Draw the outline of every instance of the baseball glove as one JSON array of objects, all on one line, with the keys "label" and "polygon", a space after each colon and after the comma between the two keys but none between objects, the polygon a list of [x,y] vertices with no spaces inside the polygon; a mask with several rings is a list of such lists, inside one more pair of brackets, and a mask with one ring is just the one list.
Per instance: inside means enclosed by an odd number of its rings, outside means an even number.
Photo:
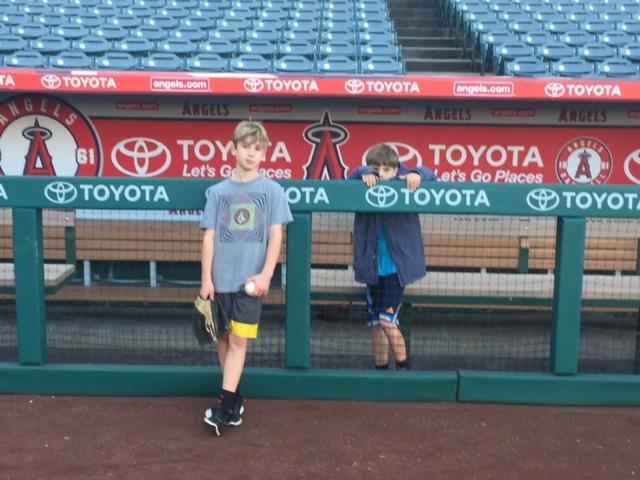
[{"label": "baseball glove", "polygon": [[193,329],[197,340],[200,345],[214,343],[223,336],[226,331],[226,326],[221,314],[218,309],[217,301],[204,299],[198,295],[194,302]]}]

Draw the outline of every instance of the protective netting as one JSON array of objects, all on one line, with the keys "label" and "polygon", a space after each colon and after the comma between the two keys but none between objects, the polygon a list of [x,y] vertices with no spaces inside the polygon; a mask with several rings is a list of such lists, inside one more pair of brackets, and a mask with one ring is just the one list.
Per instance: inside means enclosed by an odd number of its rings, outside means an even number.
[{"label": "protective netting", "polygon": [[[49,361],[55,363],[98,363],[190,365],[215,365],[215,347],[199,347],[191,330],[191,303],[199,290],[202,234],[198,227],[199,212],[44,211],[45,258],[48,265],[74,265],[74,276],[48,284],[47,304]],[[460,369],[549,372],[553,317],[551,306],[554,279],[556,218],[462,215],[420,215],[430,275],[407,287],[399,315],[404,346],[414,370],[453,370]],[[594,220],[588,221],[586,250],[580,360],[580,372],[638,373],[640,281],[638,263],[639,222],[635,220]],[[312,227],[311,367],[316,368],[347,369],[370,369],[383,358],[393,367],[399,352],[374,335],[366,305],[365,286],[354,281],[353,262],[353,213],[314,213]],[[259,341],[250,342],[247,366],[285,367],[285,268],[278,267],[263,312]],[[0,361],[17,361],[17,343],[15,305],[11,290],[13,275],[6,269],[0,272]],[[0,244],[1,262],[13,262],[11,217],[5,209]]]}]

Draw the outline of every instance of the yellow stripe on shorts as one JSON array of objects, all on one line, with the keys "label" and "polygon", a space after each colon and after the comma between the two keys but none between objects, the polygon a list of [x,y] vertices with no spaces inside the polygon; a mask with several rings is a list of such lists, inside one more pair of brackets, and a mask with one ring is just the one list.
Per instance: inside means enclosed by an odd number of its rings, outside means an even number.
[{"label": "yellow stripe on shorts", "polygon": [[249,324],[238,322],[234,320],[230,320],[228,326],[229,332],[239,337],[250,339],[256,339],[258,336],[259,324]]}]

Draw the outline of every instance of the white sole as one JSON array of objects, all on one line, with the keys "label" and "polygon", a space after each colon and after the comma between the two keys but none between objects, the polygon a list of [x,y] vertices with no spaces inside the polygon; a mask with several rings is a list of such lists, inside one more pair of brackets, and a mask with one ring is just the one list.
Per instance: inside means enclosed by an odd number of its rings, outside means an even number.
[{"label": "white sole", "polygon": [[[211,417],[212,411],[212,409],[210,408],[205,411],[205,422],[207,418]],[[244,415],[243,414],[245,410],[244,405],[241,405],[240,411],[240,415]],[[241,422],[237,424],[239,425]]]},{"label": "white sole", "polygon": [[210,421],[211,420],[207,417],[205,417],[204,420],[204,422],[213,427],[217,436],[221,436],[221,433],[219,429],[218,425]]}]

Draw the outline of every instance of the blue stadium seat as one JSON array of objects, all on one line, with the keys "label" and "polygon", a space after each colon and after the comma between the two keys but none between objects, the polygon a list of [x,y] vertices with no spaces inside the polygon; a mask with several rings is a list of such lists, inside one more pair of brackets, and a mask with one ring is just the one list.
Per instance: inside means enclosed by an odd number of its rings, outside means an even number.
[{"label": "blue stadium seat", "polygon": [[607,45],[616,49],[617,51],[621,48],[635,40],[634,36],[626,32],[618,30],[611,30],[613,31],[608,31],[602,34],[600,38],[600,41]]},{"label": "blue stadium seat", "polygon": [[151,8],[146,5],[135,4],[126,8],[122,11],[125,15],[129,15],[134,16],[138,18],[145,18],[150,17],[155,14],[155,9]]},{"label": "blue stadium seat", "polygon": [[83,13],[73,18],[73,21],[78,24],[82,25],[89,29],[92,28],[97,27],[103,24],[103,20],[100,16],[93,14],[87,13]]},{"label": "blue stadium seat", "polygon": [[56,7],[52,10],[58,13],[60,13],[66,16],[68,21],[73,21],[74,17],[75,18],[86,11],[85,10],[82,5],[76,4],[65,4]]},{"label": "blue stadium seat", "polygon": [[181,2],[180,6],[165,6],[159,10],[158,14],[162,16],[175,19],[179,19],[184,18],[189,16],[189,11],[187,8],[183,8]]},{"label": "blue stadium seat", "polygon": [[134,2],[134,0],[107,0],[108,3],[119,9],[123,9],[131,6]]},{"label": "blue stadium seat", "polygon": [[358,38],[358,42],[362,44],[367,43],[397,43],[397,37],[395,32],[359,32]]},{"label": "blue stadium seat", "polygon": [[330,56],[317,61],[316,68],[318,73],[331,74],[354,74],[358,73],[358,63],[348,57],[340,56]]},{"label": "blue stadium seat", "polygon": [[629,14],[619,10],[611,9],[600,14],[599,17],[603,20],[608,22],[615,23],[621,22],[630,19]]},{"label": "blue stadium seat", "polygon": [[37,16],[34,16],[34,21],[40,23],[47,28],[54,28],[66,23],[69,19],[64,15],[59,13],[45,12]]},{"label": "blue stadium seat", "polygon": [[280,73],[310,73],[315,71],[315,66],[313,61],[301,55],[285,55],[274,60],[274,71]]},{"label": "blue stadium seat", "polygon": [[259,12],[258,15],[259,19],[264,21],[267,20],[276,20],[282,22],[283,26],[285,21],[288,17],[289,13],[287,9],[285,9],[289,7],[282,8],[278,8],[272,7],[270,8],[266,8]]},{"label": "blue stadium seat", "polygon": [[247,41],[254,40],[263,41],[276,42],[280,39],[282,34],[281,29],[272,28],[264,26],[260,26],[252,29],[247,32],[245,37]]},{"label": "blue stadium seat", "polygon": [[324,30],[320,31],[320,36],[319,38],[320,42],[341,42],[356,43],[357,39],[357,33],[353,30],[335,30],[332,29],[328,30]]},{"label": "blue stadium seat", "polygon": [[126,29],[117,25],[102,25],[102,26],[94,28],[90,31],[93,35],[104,38],[107,41],[111,42],[121,40],[127,37],[130,32]]},{"label": "blue stadium seat", "polygon": [[22,7],[22,11],[28,15],[35,16],[39,15],[45,12],[50,12],[50,7],[42,3],[26,2]]},{"label": "blue stadium seat", "polygon": [[0,17],[0,22],[7,26],[15,26],[26,23],[32,21],[32,17],[25,13],[15,9],[11,9],[2,13]]},{"label": "blue stadium seat", "polygon": [[[154,9],[158,9],[164,7],[167,1],[163,0],[137,0],[136,3],[145,5],[150,8]],[[82,0],[83,2],[87,0]]]},{"label": "blue stadium seat", "polygon": [[306,57],[307,59],[312,60],[314,59],[317,51],[317,47],[314,42],[296,41],[290,41],[288,42],[281,42],[277,47],[277,53],[279,56],[290,55],[294,55]]},{"label": "blue stadium seat", "polygon": [[209,39],[198,44],[198,52],[205,54],[216,54],[221,56],[225,58],[229,58],[237,53],[237,44],[228,40],[222,39]]},{"label": "blue stadium seat", "polygon": [[540,23],[532,19],[528,21],[514,22],[508,24],[508,29],[514,33],[521,36],[526,35],[528,32],[540,30]]},{"label": "blue stadium seat", "polygon": [[230,71],[256,72],[269,72],[273,70],[272,62],[260,55],[252,54],[241,54],[230,60]]},{"label": "blue stadium seat", "polygon": [[216,25],[218,29],[231,29],[239,31],[245,31],[252,28],[252,21],[247,19],[241,18],[224,18],[220,20],[219,19]]},{"label": "blue stadium seat", "polygon": [[100,3],[95,6],[87,9],[87,13],[95,14],[104,18],[112,17],[119,14],[120,10],[114,6],[104,3]]},{"label": "blue stadium seat", "polygon": [[8,67],[37,68],[42,68],[46,66],[46,57],[38,52],[27,50],[20,50],[4,57],[4,65]]},{"label": "blue stadium seat", "polygon": [[520,77],[539,77],[550,76],[547,64],[536,57],[525,57],[516,59],[508,63],[506,67],[506,74],[508,75]]},{"label": "blue stadium seat", "polygon": [[632,20],[628,20],[623,22],[619,22],[616,26],[616,30],[624,32],[636,37],[637,38],[640,33],[640,21]]},{"label": "blue stadium seat", "polygon": [[615,58],[596,63],[596,72],[605,77],[622,78],[638,78],[638,66],[628,60],[619,58]]},{"label": "blue stadium seat", "polygon": [[212,20],[212,21],[217,20],[224,18],[224,11],[222,7],[218,6],[202,6],[202,5],[191,11],[190,18],[206,18]]},{"label": "blue stadium seat", "polygon": [[197,49],[196,43],[185,39],[169,38],[165,40],[157,42],[155,52],[173,54],[179,56],[189,56],[195,54]]},{"label": "blue stadium seat", "polygon": [[140,65],[142,69],[156,71],[179,71],[184,69],[184,61],[178,55],[171,53],[161,53],[155,52],[140,58]]},{"label": "blue stadium seat", "polygon": [[163,40],[167,38],[169,34],[169,30],[166,30],[158,26],[150,25],[142,25],[130,31],[132,37],[142,38],[147,40],[150,42],[155,42]]},{"label": "blue stadium seat", "polygon": [[207,37],[207,32],[199,28],[191,27],[184,27],[184,26],[170,32],[170,37],[175,39],[186,40],[194,42],[204,41]]},{"label": "blue stadium seat", "polygon": [[[519,10],[510,10],[503,12],[501,12],[497,18],[501,21],[508,22],[522,22],[531,20],[532,18],[530,15],[518,9]],[[535,19],[533,20],[540,21]]]},{"label": "blue stadium seat", "polygon": [[129,53],[135,56],[144,55],[154,50],[154,44],[148,40],[144,38],[136,37],[132,37],[130,36],[122,40],[113,43],[113,51],[118,52],[124,52]]},{"label": "blue stadium seat", "polygon": [[566,32],[571,31],[576,29],[576,24],[569,20],[559,20],[557,21],[553,21],[543,24],[543,28],[552,33],[559,35],[564,35]]},{"label": "blue stadium seat", "polygon": [[495,51],[496,62],[494,62],[494,73],[503,74],[505,73],[506,64],[518,58],[535,56],[535,52],[533,48],[522,41],[516,41],[514,42],[506,42],[496,46]]},{"label": "blue stadium seat", "polygon": [[274,58],[276,51],[276,44],[269,41],[263,40],[248,40],[239,44],[238,49],[239,54],[255,54],[264,56],[266,58]]},{"label": "blue stadium seat", "polygon": [[636,41],[627,45],[621,49],[620,53],[620,57],[628,60],[636,64],[640,64],[640,42]]},{"label": "blue stadium seat", "polygon": [[615,23],[606,21],[599,19],[593,19],[580,24],[580,28],[585,31],[594,35],[598,36],[608,31],[615,29]]},{"label": "blue stadium seat", "polygon": [[386,44],[370,43],[359,46],[359,55],[361,59],[367,58],[378,57],[385,57],[394,60],[398,60],[400,57],[400,49],[397,45],[385,43]]},{"label": "blue stadium seat", "polygon": [[52,68],[77,69],[88,69],[92,68],[92,63],[91,58],[82,52],[72,52],[66,51],[50,57],[48,65]]},{"label": "blue stadium seat", "polygon": [[154,15],[150,17],[145,17],[143,20],[143,24],[158,27],[162,29],[169,30],[176,28],[179,24],[179,19],[171,17],[158,15]]},{"label": "blue stadium seat", "polygon": [[229,60],[219,55],[211,53],[201,53],[188,58],[187,61],[187,70],[194,71],[224,72],[229,70]]},{"label": "blue stadium seat", "polygon": [[102,55],[110,51],[112,44],[103,37],[94,35],[90,35],[77,40],[73,41],[71,46],[75,50],[83,52],[89,55],[97,56]]},{"label": "blue stadium seat", "polygon": [[593,13],[587,10],[575,10],[567,15],[567,19],[579,25],[590,20],[597,19],[597,16]]},{"label": "blue stadium seat", "polygon": [[285,42],[293,41],[298,42],[316,42],[319,34],[317,30],[285,30],[282,34],[282,41]]},{"label": "blue stadium seat", "polygon": [[209,39],[220,39],[227,40],[233,42],[237,42],[241,41],[244,37],[244,32],[242,29],[223,27],[218,26],[216,29],[211,31],[209,35]]},{"label": "blue stadium seat", "polygon": [[594,73],[593,64],[581,59],[575,58],[570,59],[564,59],[553,63],[551,67],[552,73],[558,76],[566,77],[585,78],[593,77]]},{"label": "blue stadium seat", "polygon": [[378,57],[374,56],[361,61],[360,69],[360,73],[364,74],[379,75],[401,75],[405,73],[405,63],[401,60],[388,57]]},{"label": "blue stadium seat", "polygon": [[52,34],[51,34],[29,41],[31,50],[37,51],[44,55],[54,55],[65,51],[70,48],[70,43],[62,37]]},{"label": "blue stadium seat", "polygon": [[358,49],[355,44],[348,42],[326,42],[319,44],[318,49],[318,54],[320,58],[331,56],[348,57],[354,59],[358,56]]},{"label": "blue stadium seat", "polygon": [[570,30],[560,37],[563,42],[574,49],[576,53],[579,48],[589,43],[593,42],[594,36],[582,30]]},{"label": "blue stadium seat", "polygon": [[10,32],[13,34],[17,35],[26,40],[34,39],[45,35],[50,32],[46,27],[39,23],[32,22],[28,22],[23,24],[16,26],[11,27]]},{"label": "blue stadium seat", "polygon": [[600,42],[593,42],[580,47],[578,51],[580,57],[589,62],[599,62],[617,57],[617,50],[614,48]]},{"label": "blue stadium seat", "polygon": [[[122,27],[128,29],[136,28],[142,24],[142,18],[138,17],[134,15],[124,14],[118,14],[107,19],[108,23]],[[150,16],[146,18],[151,18]]]},{"label": "blue stadium seat", "polygon": [[543,8],[535,10],[532,14],[532,18],[537,21],[541,23],[545,23],[553,21],[557,21],[565,19],[565,15],[552,8]]},{"label": "blue stadium seat", "polygon": [[553,41],[545,44],[536,50],[538,54],[544,61],[552,63],[562,59],[575,58],[575,50],[563,42],[557,41]]},{"label": "blue stadium seat", "polygon": [[179,20],[178,28],[184,28],[182,27],[191,28],[196,28],[205,31],[207,31],[215,28],[218,22],[214,19],[205,17],[198,17],[190,16]]},{"label": "blue stadium seat", "polygon": [[537,31],[528,32],[522,39],[526,44],[536,49],[542,46],[547,43],[556,41],[557,39],[555,35],[545,30],[535,30]]},{"label": "blue stadium seat", "polygon": [[286,21],[285,26],[285,30],[309,32],[320,30],[321,22],[316,18],[311,19],[290,19]]},{"label": "blue stadium seat", "polygon": [[125,52],[109,52],[95,59],[94,64],[95,68],[109,70],[136,70],[138,67],[138,60],[130,54]]}]

